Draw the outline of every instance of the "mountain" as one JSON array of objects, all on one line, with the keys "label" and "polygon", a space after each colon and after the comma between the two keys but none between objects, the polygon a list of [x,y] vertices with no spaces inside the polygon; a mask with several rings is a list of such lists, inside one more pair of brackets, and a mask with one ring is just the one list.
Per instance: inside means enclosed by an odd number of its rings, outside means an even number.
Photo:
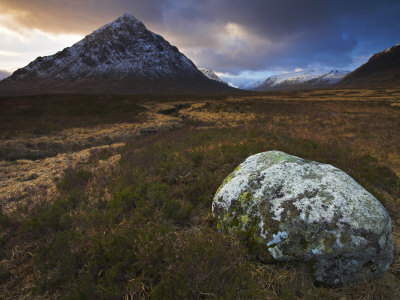
[{"label": "mountain", "polygon": [[348,75],[339,82],[337,86],[340,87],[400,87],[400,44],[375,54],[363,65]]},{"label": "mountain", "polygon": [[240,84],[238,88],[246,90],[250,90],[250,91],[254,90],[260,85],[263,83],[263,80],[254,80],[256,81],[251,81]]},{"label": "mountain", "polygon": [[200,71],[208,78],[224,84],[228,84],[227,83],[217,76],[213,70],[208,68],[199,68]]},{"label": "mountain", "polygon": [[305,83],[310,86],[310,89],[312,89],[327,88],[332,87],[345,77],[347,75],[351,72],[349,71],[337,70],[333,70],[329,72],[318,77],[314,79],[309,80],[309,81]]},{"label": "mountain", "polygon": [[9,76],[11,74],[9,72],[2,70],[0,70],[0,80],[1,80]]},{"label": "mountain", "polygon": [[348,71],[333,70],[327,73],[326,71],[310,70],[304,70],[302,71],[272,76],[268,78],[255,89],[257,91],[285,90],[319,89],[332,87],[349,73]]},{"label": "mountain", "polygon": [[225,85],[205,77],[189,59],[161,36],[148,30],[143,23],[129,14],[127,14],[100,28],[72,46],[50,56],[38,58],[25,67],[16,71],[9,77],[0,83],[0,94],[74,93],[110,93],[123,94],[130,93],[134,94],[153,93],[209,93],[224,92],[234,90]]}]

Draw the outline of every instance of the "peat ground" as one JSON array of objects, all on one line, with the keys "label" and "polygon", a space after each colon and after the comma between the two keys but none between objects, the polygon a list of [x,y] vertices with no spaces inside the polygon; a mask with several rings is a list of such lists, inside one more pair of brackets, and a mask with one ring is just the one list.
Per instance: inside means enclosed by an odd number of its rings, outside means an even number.
[{"label": "peat ground", "polygon": [[[0,298],[23,298],[148,299],[233,299],[399,299],[400,277],[400,90],[379,89],[375,90],[332,90],[266,93],[214,96],[93,96],[70,95],[43,96],[0,99],[0,239]],[[255,259],[254,251],[245,239],[230,237],[217,232],[211,209],[213,195],[224,178],[249,155],[268,150],[279,150],[309,159],[332,164],[348,173],[378,198],[389,212],[393,223],[393,239],[396,249],[394,262],[382,279],[335,289],[314,286],[306,264],[261,264]]]}]

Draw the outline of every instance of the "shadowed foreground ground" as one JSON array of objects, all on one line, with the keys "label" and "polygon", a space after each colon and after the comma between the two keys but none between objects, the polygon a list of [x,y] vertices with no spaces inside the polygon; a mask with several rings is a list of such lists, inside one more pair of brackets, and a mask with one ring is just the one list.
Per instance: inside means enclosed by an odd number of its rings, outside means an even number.
[{"label": "shadowed foreground ground", "polygon": [[[216,96],[55,96],[0,99],[0,203],[3,211],[0,217],[0,298],[53,298],[59,296],[77,298],[151,298],[158,299],[207,298],[362,299],[400,299],[399,217],[400,186],[400,90],[333,90]],[[347,172],[379,199],[387,209],[393,221],[393,237],[396,250],[394,263],[381,280],[335,289],[315,286],[308,274],[309,265],[298,263],[263,265],[254,258],[254,250],[245,238],[234,238],[217,233],[211,213],[211,200],[220,183],[238,164],[251,154],[272,149],[331,164]]]}]

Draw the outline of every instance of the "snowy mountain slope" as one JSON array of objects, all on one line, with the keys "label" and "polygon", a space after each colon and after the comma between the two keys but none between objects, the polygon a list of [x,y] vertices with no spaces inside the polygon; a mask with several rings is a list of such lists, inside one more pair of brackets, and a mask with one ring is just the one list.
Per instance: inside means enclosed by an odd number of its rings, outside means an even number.
[{"label": "snowy mountain slope", "polygon": [[208,68],[199,68],[200,71],[208,78],[212,80],[214,80],[221,83],[227,84],[227,83],[217,76],[213,70]]},{"label": "snowy mountain slope", "polygon": [[304,82],[321,76],[325,73],[319,71],[313,70],[305,70],[303,71],[302,71],[272,76],[266,79],[261,85],[262,86],[267,85],[273,87],[288,81],[295,82]]},{"label": "snowy mountain slope", "polygon": [[252,81],[244,83],[240,85],[239,86],[240,89],[249,90],[251,91],[256,89],[259,85],[263,83],[263,80],[254,80],[256,81]]},{"label": "snowy mountain slope", "polygon": [[336,70],[332,70],[332,71],[314,79],[308,81],[306,84],[313,88],[326,88],[331,87],[335,85],[346,76],[350,73],[350,71]]},{"label": "snowy mountain slope", "polygon": [[191,92],[191,89],[199,89],[215,91],[224,90],[226,86],[206,78],[190,60],[161,36],[146,29],[145,24],[128,14],[126,14],[116,20],[98,29],[72,46],[50,56],[39,57],[27,66],[18,70],[0,84],[0,89],[9,88],[28,90],[33,88],[35,92],[45,93],[70,92],[98,93],[111,92],[115,93],[180,92]]},{"label": "snowy mountain slope", "polygon": [[325,71],[313,70],[306,70],[302,71],[272,76],[268,78],[254,90],[260,91],[277,90],[288,90],[311,89],[326,88],[334,85],[349,73],[348,71],[333,70],[327,73]]}]

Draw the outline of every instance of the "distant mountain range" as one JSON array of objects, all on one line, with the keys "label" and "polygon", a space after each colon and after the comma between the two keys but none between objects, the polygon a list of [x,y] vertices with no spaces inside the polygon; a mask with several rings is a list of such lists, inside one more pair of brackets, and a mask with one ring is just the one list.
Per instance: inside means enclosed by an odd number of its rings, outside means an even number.
[{"label": "distant mountain range", "polygon": [[204,76],[190,60],[161,36],[146,29],[144,24],[129,14],[125,15],[95,31],[71,47],[65,49],[53,55],[45,57],[39,57],[25,67],[16,71],[8,78],[0,82],[0,94],[27,94],[50,93],[140,93],[213,93],[234,91],[234,89],[216,80],[211,80]]},{"label": "distant mountain range", "polygon": [[200,71],[208,78],[227,85],[227,83],[217,76],[213,70],[208,68],[199,68]]},{"label": "distant mountain range", "polygon": [[254,89],[256,91],[265,91],[288,90],[318,89],[328,88],[333,86],[351,72],[345,71],[334,70],[327,72],[316,70],[304,70],[302,71],[272,76],[268,78]]},{"label": "distant mountain range", "polygon": [[[227,84],[210,69],[198,69],[194,63],[161,36],[148,30],[143,23],[127,13],[116,20],[98,29],[74,45],[50,56],[39,57],[25,67],[17,70],[11,75],[0,70],[0,95],[18,95],[59,93],[134,94],[222,93],[238,91]],[[353,72],[335,70],[329,71],[309,70],[272,76],[261,82],[257,81],[248,82],[238,88],[259,91],[320,89],[335,87],[341,88],[354,87],[366,88],[377,87],[398,87],[400,83],[400,44],[371,56],[369,61]]]},{"label": "distant mountain range", "polygon": [[256,81],[251,81],[244,83],[240,84],[238,87],[238,88],[246,90],[248,90],[252,91],[256,89],[264,80],[254,80]]},{"label": "distant mountain range", "polygon": [[343,80],[338,83],[338,87],[372,88],[387,87],[400,87],[400,44],[375,54],[365,64],[346,76]]}]

